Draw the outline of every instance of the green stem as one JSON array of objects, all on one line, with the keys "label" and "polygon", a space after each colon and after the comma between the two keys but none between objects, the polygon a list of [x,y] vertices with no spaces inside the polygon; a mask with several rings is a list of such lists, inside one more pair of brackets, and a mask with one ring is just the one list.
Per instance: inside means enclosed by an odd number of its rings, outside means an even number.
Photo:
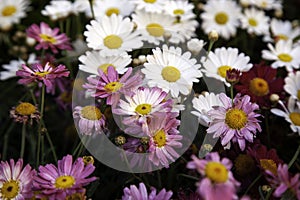
[{"label": "green stem", "polygon": [[256,177],[256,178],[249,186],[245,192],[244,195],[246,195],[249,191],[256,183],[262,176],[262,174],[260,174],[260,175]]},{"label": "green stem", "polygon": [[30,91],[31,97],[35,105],[37,105],[37,102],[34,94],[32,89],[30,89]]},{"label": "green stem", "polygon": [[38,135],[37,152],[37,158],[36,165],[39,166],[40,162],[41,145],[41,135],[43,134],[42,131],[43,127],[44,129],[43,122],[44,109],[45,99],[45,86],[43,83],[41,90],[40,113],[40,121],[38,131]]},{"label": "green stem", "polygon": [[53,155],[54,160],[57,162],[57,157],[53,143],[47,130],[46,132],[46,136],[48,141],[50,145],[51,150]]},{"label": "green stem", "polygon": [[44,164],[44,152],[45,154],[44,149],[44,134],[42,134],[41,137],[41,164]]},{"label": "green stem", "polygon": [[62,33],[64,33],[64,29],[63,20],[59,20],[59,25],[61,34]]},{"label": "green stem", "polygon": [[231,84],[230,87],[230,93],[232,102],[232,106],[234,103],[234,95],[233,84]]},{"label": "green stem", "polygon": [[41,139],[41,135],[39,131],[38,135],[37,144],[37,148],[36,163],[36,167],[40,166],[39,165],[40,159],[40,153]]},{"label": "green stem", "polygon": [[208,51],[207,52],[205,62],[208,58],[209,52],[210,52],[213,46],[214,42],[215,41],[210,41],[209,44]]},{"label": "green stem", "polygon": [[70,29],[71,21],[72,17],[68,17],[66,20],[66,34],[68,37],[70,33]]},{"label": "green stem", "polygon": [[13,129],[15,125],[15,123],[11,123],[11,124],[7,130],[4,134],[4,141],[2,155],[2,160],[6,160],[7,151],[8,147],[9,139],[9,134]]},{"label": "green stem", "polygon": [[26,124],[27,123],[23,122],[22,127],[22,134],[21,143],[20,158],[23,158],[24,157],[25,145],[26,130]]},{"label": "green stem", "polygon": [[290,168],[294,163],[297,159],[299,155],[300,151],[300,143],[293,157],[290,161],[288,165],[288,168]]},{"label": "green stem", "polygon": [[180,176],[194,180],[199,181],[199,178],[192,176],[184,174],[178,174],[178,176]]},{"label": "green stem", "polygon": [[90,7],[92,15],[92,18],[95,19],[95,16],[93,6],[93,0],[89,0]]}]

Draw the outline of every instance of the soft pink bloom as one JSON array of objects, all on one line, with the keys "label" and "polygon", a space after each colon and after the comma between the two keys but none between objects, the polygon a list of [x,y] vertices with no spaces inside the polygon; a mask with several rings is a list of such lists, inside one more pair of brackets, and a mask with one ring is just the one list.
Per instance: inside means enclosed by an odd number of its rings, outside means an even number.
[{"label": "soft pink bloom", "polygon": [[118,103],[121,94],[131,96],[133,95],[135,90],[142,84],[142,78],[143,78],[141,73],[137,73],[133,75],[131,66],[120,79],[118,73],[113,66],[109,66],[107,70],[107,74],[100,69],[98,70],[99,76],[95,77],[88,77],[88,82],[82,86],[90,93],[92,97],[101,98],[107,98],[105,102],[109,105],[114,105]]},{"label": "soft pink bloom", "polygon": [[232,105],[232,100],[223,93],[219,95],[220,100],[223,104],[223,106],[218,106],[208,112],[208,115],[212,118],[212,122],[209,124],[209,128],[207,129],[207,133],[212,134],[214,138],[221,137],[221,143],[223,146],[230,147],[230,141],[234,142],[238,142],[240,149],[244,150],[246,146],[246,141],[251,142],[252,143],[257,131],[261,132],[261,128],[259,124],[259,120],[256,118],[261,115],[253,111],[260,109],[258,105],[250,102],[250,96],[246,95],[241,97],[241,95],[237,93]]},{"label": "soft pink bloom", "polygon": [[192,156],[193,161],[188,162],[187,168],[191,169],[195,169],[202,175],[202,179],[197,183],[198,188],[197,191],[203,198],[209,200],[228,200],[237,199],[236,191],[237,193],[237,187],[241,184],[235,180],[230,170],[232,166],[232,164],[230,160],[226,158],[220,159],[218,152],[214,152],[208,154],[205,159],[200,159],[193,155]]},{"label": "soft pink bloom", "polygon": [[38,43],[35,48],[36,50],[45,49],[51,49],[53,53],[58,53],[57,49],[64,50],[72,50],[71,44],[68,37],[63,33],[59,34],[59,28],[57,28],[51,29],[47,23],[41,22],[39,27],[37,24],[35,24],[31,25],[26,31],[28,37],[34,38]]}]

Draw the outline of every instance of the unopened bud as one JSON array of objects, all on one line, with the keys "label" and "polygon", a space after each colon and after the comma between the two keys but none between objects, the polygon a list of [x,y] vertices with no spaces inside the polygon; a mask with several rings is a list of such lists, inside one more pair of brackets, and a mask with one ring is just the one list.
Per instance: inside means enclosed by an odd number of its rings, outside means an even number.
[{"label": "unopened bud", "polygon": [[283,12],[282,9],[279,9],[275,10],[274,14],[277,18],[281,18],[283,16]]},{"label": "unopened bud", "polygon": [[165,31],[163,36],[165,39],[166,40],[170,39],[172,37],[172,33],[168,31]]},{"label": "unopened bud", "polygon": [[262,191],[266,192],[266,193],[270,191],[272,188],[268,185],[263,185],[261,189],[262,189]]},{"label": "unopened bud", "polygon": [[275,94],[271,94],[273,95],[270,95],[270,101],[274,103],[277,103],[278,102],[280,98],[279,99],[279,95]]},{"label": "unopened bud", "polygon": [[94,158],[91,156],[83,156],[82,158],[85,165],[92,164],[93,166],[94,162]]},{"label": "unopened bud", "polygon": [[209,32],[208,37],[210,41],[214,42],[218,40],[219,36],[218,32],[215,30],[213,30]]},{"label": "unopened bud", "polygon": [[122,145],[126,143],[126,138],[123,136],[119,136],[115,138],[115,143],[118,145]]}]

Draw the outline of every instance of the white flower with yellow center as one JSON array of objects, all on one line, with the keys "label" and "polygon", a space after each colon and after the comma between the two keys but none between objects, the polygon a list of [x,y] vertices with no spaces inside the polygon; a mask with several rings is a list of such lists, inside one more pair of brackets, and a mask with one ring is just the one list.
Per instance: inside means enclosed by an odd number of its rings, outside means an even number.
[{"label": "white flower with yellow center", "polygon": [[253,5],[254,5],[260,8],[265,10],[280,9],[282,8],[281,1],[279,0],[251,0],[253,1]]},{"label": "white flower with yellow center", "polygon": [[88,47],[89,47],[95,50],[100,50],[100,54],[103,56],[117,56],[124,52],[134,49],[140,48],[143,44],[139,35],[134,29],[134,23],[127,17],[123,19],[122,16],[113,14],[110,17],[104,16],[100,19],[98,21],[94,20],[91,21],[91,25],[86,25],[87,31],[83,32],[86,37]]},{"label": "white flower with yellow center", "polygon": [[226,80],[226,74],[227,70],[232,69],[236,69],[242,72],[244,72],[248,71],[252,68],[253,64],[249,63],[250,59],[250,57],[245,55],[244,53],[239,53],[237,48],[233,48],[229,47],[230,48],[221,47],[223,48],[218,48],[213,52],[209,52],[207,60],[204,56],[202,59],[204,68],[202,71],[206,74],[207,77],[211,77],[219,80],[223,82],[228,86],[230,86],[230,85]]},{"label": "white flower with yellow center", "polygon": [[51,20],[56,21],[54,20],[62,19],[67,17],[74,12],[73,6],[72,2],[71,2],[67,0],[53,0],[49,3],[51,4],[45,6],[44,10],[41,11],[42,15],[47,16],[49,16]]},{"label": "white flower with yellow center", "polygon": [[291,128],[293,132],[298,132],[299,136],[300,134],[300,106],[299,101],[297,104],[297,100],[292,97],[290,97],[288,101],[287,109],[285,106],[280,100],[279,103],[283,108],[285,110],[281,110],[276,108],[271,109],[271,112],[276,115],[282,117],[284,117],[286,121],[290,123],[290,128]]},{"label": "white flower with yellow center", "polygon": [[201,19],[203,20],[202,27],[203,31],[208,35],[210,31],[214,30],[218,32],[220,36],[226,39],[228,39],[236,34],[237,26],[239,26],[239,20],[238,20],[241,14],[241,8],[234,1],[230,0],[210,0],[205,4],[203,8],[203,12],[201,15]]},{"label": "white flower with yellow center", "polygon": [[153,55],[147,55],[147,62],[143,65],[146,67],[141,70],[145,74],[145,78],[149,80],[147,83],[150,87],[156,86],[161,88],[165,91],[170,93],[172,97],[178,98],[179,94],[188,95],[191,91],[193,82],[199,82],[198,78],[202,77],[202,74],[199,68],[201,67],[200,64],[195,64],[197,63],[196,59],[191,59],[191,52],[186,52],[182,54],[182,50],[178,47],[176,48],[172,46],[169,49],[165,44],[162,49],[157,48],[153,51]]},{"label": "white flower with yellow center", "polygon": [[25,13],[28,8],[30,2],[27,0],[1,0],[0,7],[0,29],[8,29],[14,24],[16,24],[20,22],[20,19],[26,17],[26,13]]},{"label": "white flower with yellow center", "polygon": [[296,71],[298,72],[289,72],[287,77],[284,80],[285,84],[284,85],[284,89],[287,93],[291,95],[291,97],[300,101],[300,71]]},{"label": "white flower with yellow center", "polygon": [[300,46],[293,47],[293,44],[291,40],[286,41],[282,40],[279,40],[275,45],[275,49],[273,45],[269,43],[267,47],[271,50],[263,50],[262,53],[262,58],[263,58],[267,60],[275,61],[270,65],[274,68],[283,67],[285,67],[287,71],[291,71],[294,69],[292,68],[298,69],[300,64],[300,53],[299,55],[300,50]]},{"label": "white flower with yellow center", "polygon": [[265,11],[261,11],[254,8],[249,8],[251,9],[245,9],[243,14],[240,19],[242,24],[242,28],[245,29],[246,29],[249,34],[261,35],[265,35],[269,34],[269,17],[266,16],[264,12]]},{"label": "white flower with yellow center", "polygon": [[104,15],[109,16],[110,16],[113,14],[124,16],[129,16],[134,10],[134,6],[130,1],[124,0],[101,0],[100,2],[95,4],[94,10],[96,11],[95,14],[96,19],[101,19]]},{"label": "white flower with yellow center", "polygon": [[79,68],[82,72],[83,71],[96,75],[100,75],[98,73],[98,69],[100,69],[106,73],[109,66],[113,66],[118,72],[120,74],[122,74],[127,71],[127,70],[126,66],[130,64],[132,60],[130,55],[129,55],[125,52],[117,56],[101,56],[99,51],[87,51],[86,54],[79,57],[79,61],[83,64],[79,64]]},{"label": "white flower with yellow center", "polygon": [[157,13],[161,13],[163,11],[164,5],[164,4],[166,0],[130,0],[128,1],[136,6],[136,10],[145,10],[146,12]]}]

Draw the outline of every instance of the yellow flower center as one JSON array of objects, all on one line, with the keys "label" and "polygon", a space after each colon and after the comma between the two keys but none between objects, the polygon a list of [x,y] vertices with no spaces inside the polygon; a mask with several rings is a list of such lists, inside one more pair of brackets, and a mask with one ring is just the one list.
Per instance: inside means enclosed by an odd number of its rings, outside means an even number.
[{"label": "yellow flower center", "polygon": [[169,82],[175,82],[180,79],[181,74],[179,70],[176,68],[172,66],[167,66],[165,67],[164,67],[161,73],[162,76],[164,80],[168,81]]},{"label": "yellow flower center", "polygon": [[48,71],[44,71],[46,72],[35,72],[35,75],[42,77],[43,77],[49,74],[51,72]]},{"label": "yellow flower center", "polygon": [[165,146],[166,142],[166,135],[164,131],[162,130],[158,130],[160,131],[157,131],[153,137],[153,139],[155,143],[159,148]]},{"label": "yellow flower center", "polygon": [[245,126],[247,122],[247,117],[246,113],[242,110],[234,108],[229,110],[226,113],[225,119],[225,123],[232,129],[236,129],[240,130],[241,128],[245,127]]},{"label": "yellow flower center", "polygon": [[1,187],[0,192],[1,194],[3,199],[12,199],[16,197],[19,193],[19,182],[14,180],[9,180],[11,181],[4,182],[2,188]]},{"label": "yellow flower center", "polygon": [[15,108],[17,109],[15,109],[18,114],[26,116],[24,115],[30,115],[35,113],[36,111],[36,107],[30,103],[24,102],[22,103],[21,103]]},{"label": "yellow flower center", "polygon": [[102,117],[102,113],[101,112],[97,107],[93,106],[86,106],[82,108],[81,113],[82,117],[87,119],[90,120],[98,120]]},{"label": "yellow flower center", "polygon": [[249,18],[248,21],[249,25],[256,27],[258,23],[257,22],[254,18]]},{"label": "yellow flower center", "polygon": [[183,15],[185,13],[184,10],[180,9],[175,9],[173,12],[174,15]]},{"label": "yellow flower center", "polygon": [[271,172],[275,175],[277,174],[277,167],[276,163],[272,160],[268,159],[260,159],[260,166],[265,170],[269,170]]},{"label": "yellow flower center", "polygon": [[54,44],[56,43],[56,39],[53,37],[46,34],[39,34],[40,38],[46,42],[48,42]]},{"label": "yellow flower center", "polygon": [[120,11],[118,8],[113,7],[111,8],[110,8],[106,10],[106,14],[107,16],[111,16],[113,14],[119,15]]},{"label": "yellow flower center", "polygon": [[263,80],[265,79],[259,78],[255,78],[251,80],[249,85],[249,89],[251,92],[252,93],[257,96],[264,96],[268,94],[269,92],[269,87],[267,81]]},{"label": "yellow flower center", "polygon": [[218,12],[215,16],[215,20],[217,24],[223,25],[227,23],[228,19],[228,15],[224,12]]},{"label": "yellow flower center", "polygon": [[265,1],[263,1],[262,3],[261,1],[261,6],[262,8],[266,8],[268,5],[269,4]]},{"label": "yellow flower center", "polygon": [[280,54],[279,53],[278,58],[282,61],[284,62],[288,62],[292,61],[293,58],[288,54],[284,53]]},{"label": "yellow flower center", "polygon": [[115,66],[109,63],[106,63],[101,65],[97,68],[100,69],[106,74],[107,74],[107,70],[109,66],[111,66],[115,68]]},{"label": "yellow flower center", "polygon": [[8,17],[6,16],[11,16],[15,13],[16,13],[17,10],[16,7],[11,5],[12,6],[7,6],[2,9],[2,16]]},{"label": "yellow flower center", "polygon": [[300,113],[296,112],[293,112],[289,114],[289,116],[293,124],[297,126],[300,126]]},{"label": "yellow flower center", "polygon": [[57,178],[56,177],[55,183],[55,187],[59,189],[66,189],[71,187],[75,184],[75,180],[73,176],[72,176],[65,175],[61,176]]},{"label": "yellow flower center", "polygon": [[297,97],[300,101],[300,90],[298,90],[297,93]]},{"label": "yellow flower center", "polygon": [[142,115],[146,115],[150,113],[152,109],[152,106],[150,104],[144,103],[146,104],[141,104],[136,107],[135,110],[136,112]]},{"label": "yellow flower center", "polygon": [[146,29],[151,36],[158,37],[163,36],[163,35],[165,31],[163,27],[159,24],[155,23],[150,23],[152,24],[148,24],[146,27]]},{"label": "yellow flower center", "polygon": [[218,162],[215,162],[211,161],[206,164],[205,171],[206,176],[211,180],[216,183],[223,183],[227,181],[228,179],[228,171],[224,165]]},{"label": "yellow flower center", "polygon": [[122,83],[118,82],[111,82],[107,84],[103,87],[107,90],[105,91],[111,92],[115,92],[119,90],[123,85]]},{"label": "yellow flower center", "polygon": [[94,158],[91,156],[83,156],[82,159],[83,157],[83,161],[85,165],[92,164],[94,164]]},{"label": "yellow flower center", "polygon": [[288,36],[287,36],[283,34],[279,34],[275,37],[281,40],[283,40],[287,41],[289,39]]},{"label": "yellow flower center", "polygon": [[232,69],[232,67],[225,65],[221,66],[220,66],[217,71],[218,75],[219,75],[224,78],[226,77],[226,74],[227,70]]},{"label": "yellow flower center", "polygon": [[144,0],[144,2],[153,4],[154,2],[155,4],[156,0]]},{"label": "yellow flower center", "polygon": [[123,42],[122,38],[119,37],[119,36],[112,34],[113,35],[109,35],[104,38],[104,44],[107,48],[112,49],[117,49],[121,47]]}]

